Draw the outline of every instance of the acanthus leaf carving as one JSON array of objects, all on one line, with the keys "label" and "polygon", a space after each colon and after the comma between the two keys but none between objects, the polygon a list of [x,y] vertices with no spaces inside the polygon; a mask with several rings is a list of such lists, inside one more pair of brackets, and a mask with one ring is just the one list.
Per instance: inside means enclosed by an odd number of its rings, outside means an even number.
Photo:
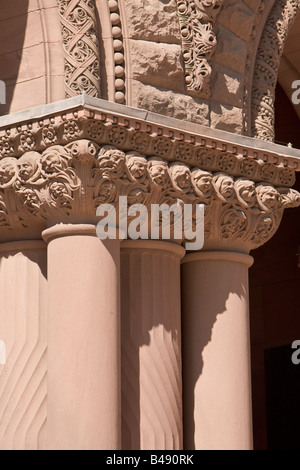
[{"label": "acanthus leaf carving", "polygon": [[187,90],[203,98],[208,98],[210,95],[210,84],[211,68],[209,61],[217,45],[217,39],[213,27],[218,12],[224,0],[209,0],[205,1],[195,0],[177,0],[178,12],[179,17],[182,41],[182,50],[185,67],[185,78]]}]

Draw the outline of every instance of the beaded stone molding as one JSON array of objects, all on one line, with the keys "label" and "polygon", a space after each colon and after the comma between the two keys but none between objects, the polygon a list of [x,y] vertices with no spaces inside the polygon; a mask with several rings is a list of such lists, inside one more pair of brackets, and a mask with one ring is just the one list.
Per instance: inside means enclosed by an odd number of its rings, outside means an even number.
[{"label": "beaded stone molding", "polygon": [[125,103],[125,58],[123,40],[121,18],[118,0],[108,0],[108,5],[110,14],[110,18],[112,39],[114,67],[114,87],[115,91],[114,98],[115,102],[120,103]]},{"label": "beaded stone molding", "polygon": [[218,12],[224,0],[177,0],[178,11],[182,43],[182,48],[185,70],[185,82],[188,91],[195,94],[200,97],[207,98],[210,96],[210,84],[211,68],[209,61],[217,45],[217,39],[213,27]]},{"label": "beaded stone molding", "polygon": [[204,204],[206,208],[205,215],[205,234],[206,244],[233,244],[240,249],[254,249],[270,239],[278,228],[284,208],[300,206],[300,194],[295,190],[283,187],[277,188],[266,182],[255,183],[246,177],[235,178],[222,171],[215,172],[207,171],[178,161],[171,162],[156,156],[147,157],[136,151],[125,152],[111,145],[100,146],[90,140],[81,139],[64,146],[58,145],[51,146],[43,152],[27,151],[20,158],[6,157],[0,161],[0,222],[1,230],[11,230],[18,227],[26,228],[33,224],[36,218],[44,220],[45,224],[58,222],[71,223],[83,217],[91,221],[95,220],[96,210],[100,204],[113,204],[118,212],[119,196],[127,196],[128,207],[136,203],[145,205],[150,213],[151,204]]}]

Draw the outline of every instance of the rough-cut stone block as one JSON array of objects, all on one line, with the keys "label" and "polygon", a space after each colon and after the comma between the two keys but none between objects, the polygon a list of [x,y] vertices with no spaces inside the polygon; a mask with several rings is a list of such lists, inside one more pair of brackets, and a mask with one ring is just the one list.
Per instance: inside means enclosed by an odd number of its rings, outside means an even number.
[{"label": "rough-cut stone block", "polygon": [[212,99],[218,102],[234,106],[242,106],[243,90],[243,77],[229,69],[215,63],[213,68],[212,87]]},{"label": "rough-cut stone block", "polygon": [[130,53],[132,61],[131,66],[132,78],[155,86],[159,86],[163,83],[164,88],[184,92],[184,73],[183,69],[181,48],[179,45],[161,44],[146,41],[142,41],[130,40]]},{"label": "rough-cut stone block", "polygon": [[233,106],[221,104],[217,102],[212,102],[211,105],[211,114],[210,112],[211,127],[224,130],[230,132],[234,133],[241,134],[242,130],[242,109]]},{"label": "rough-cut stone block", "polygon": [[133,80],[132,87],[133,93],[132,106],[179,119],[185,120],[208,126],[209,124],[209,107],[207,102],[202,100],[178,93],[166,90],[148,85],[144,85]]},{"label": "rough-cut stone block", "polygon": [[124,0],[128,29],[127,34],[129,38],[137,39],[150,40],[160,42],[175,43],[180,44],[180,31],[179,22],[177,14],[177,6],[175,0],[164,0],[163,2],[159,0],[145,0],[142,2],[138,2],[135,0]]},{"label": "rough-cut stone block", "polygon": [[232,31],[238,36],[246,41],[247,41],[251,33],[251,24],[253,21],[253,13],[244,3],[239,0],[230,0],[226,2],[225,1],[217,21],[221,24],[225,26]]},{"label": "rough-cut stone block", "polygon": [[220,64],[231,68],[238,73],[243,74],[247,55],[248,44],[226,28],[219,24],[217,35],[218,40],[217,45],[215,53],[212,60]]}]

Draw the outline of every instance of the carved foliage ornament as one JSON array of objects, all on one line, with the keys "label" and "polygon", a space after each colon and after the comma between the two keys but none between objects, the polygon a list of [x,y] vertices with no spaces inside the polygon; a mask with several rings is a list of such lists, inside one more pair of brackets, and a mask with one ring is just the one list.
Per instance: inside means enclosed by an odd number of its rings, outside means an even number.
[{"label": "carved foliage ornament", "polygon": [[137,203],[144,204],[149,210],[151,204],[206,204],[205,222],[206,240],[236,240],[252,249],[258,247],[270,238],[277,230],[284,208],[300,206],[300,194],[289,188],[276,188],[268,183],[256,183],[245,177],[234,178],[223,172],[212,172],[189,166],[182,162],[168,162],[162,158],[154,156],[146,157],[136,151],[124,152],[111,145],[99,146],[91,140],[79,140],[65,146],[55,145],[40,153],[33,151],[28,151],[19,159],[7,157],[0,161],[0,226],[9,230],[17,225],[27,227],[37,219],[70,222],[81,216],[94,220],[97,207],[104,203],[114,204],[118,211],[119,196],[127,196],[128,205]]},{"label": "carved foliage ornament", "polygon": [[267,141],[274,141],[274,111],[275,91],[277,80],[279,66],[286,38],[295,18],[300,6],[300,0],[276,0],[275,4],[269,16],[260,41],[257,53],[253,79],[252,94],[252,136]]},{"label": "carved foliage ornament", "polygon": [[57,0],[58,4],[61,21],[61,26],[65,59],[65,90],[67,98],[85,93],[91,96],[100,97],[100,60],[96,18],[94,0]]},{"label": "carved foliage ornament", "polygon": [[177,0],[179,18],[182,41],[182,46],[185,69],[185,78],[187,89],[192,92],[201,97],[208,98],[210,94],[210,81],[211,69],[209,61],[217,45],[217,39],[213,27],[216,16],[224,0]]}]

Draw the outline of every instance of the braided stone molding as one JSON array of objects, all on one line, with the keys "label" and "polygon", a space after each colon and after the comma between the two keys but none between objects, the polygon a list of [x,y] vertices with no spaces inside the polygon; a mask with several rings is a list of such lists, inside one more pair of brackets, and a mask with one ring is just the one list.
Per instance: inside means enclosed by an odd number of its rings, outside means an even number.
[{"label": "braided stone molding", "polygon": [[147,157],[136,151],[125,152],[111,145],[99,146],[91,140],[82,139],[63,146],[57,145],[49,147],[43,153],[28,151],[19,158],[7,157],[0,161],[0,222],[1,230],[11,230],[18,227],[28,228],[38,219],[44,223],[55,222],[74,223],[83,217],[94,222],[97,207],[101,204],[113,204],[118,214],[118,202],[120,196],[127,196],[128,206],[136,203],[143,204],[150,210],[151,204],[202,204],[206,205],[205,222],[206,246],[235,244],[239,249],[254,249],[270,239],[278,228],[284,208],[300,206],[300,195],[297,191],[284,187],[276,187],[266,182],[255,183],[250,179],[243,177],[235,178],[224,171],[212,172],[191,166],[179,161],[171,162],[156,156]]},{"label": "braided stone molding", "polygon": [[277,80],[279,66],[286,38],[295,18],[300,6],[300,0],[276,0],[275,4],[271,11],[265,26],[260,42],[257,53],[253,79],[252,92],[252,136],[265,141],[274,141],[274,111],[275,91]]},{"label": "braided stone molding", "polygon": [[195,94],[200,97],[207,98],[210,96],[210,84],[211,68],[209,60],[215,50],[217,43],[216,35],[213,29],[216,16],[224,0],[177,0],[178,11],[182,41],[182,47],[185,70],[185,80],[188,91]]},{"label": "braided stone molding", "polygon": [[118,103],[125,103],[125,79],[124,50],[121,21],[118,0],[108,0],[108,5],[110,12],[111,29],[112,33],[114,56],[114,71],[115,101]]},{"label": "braided stone molding", "polygon": [[85,93],[91,96],[100,97],[100,59],[97,29],[97,24],[94,1],[92,0],[57,0],[61,22],[61,27],[65,59],[65,93],[67,98]]}]

